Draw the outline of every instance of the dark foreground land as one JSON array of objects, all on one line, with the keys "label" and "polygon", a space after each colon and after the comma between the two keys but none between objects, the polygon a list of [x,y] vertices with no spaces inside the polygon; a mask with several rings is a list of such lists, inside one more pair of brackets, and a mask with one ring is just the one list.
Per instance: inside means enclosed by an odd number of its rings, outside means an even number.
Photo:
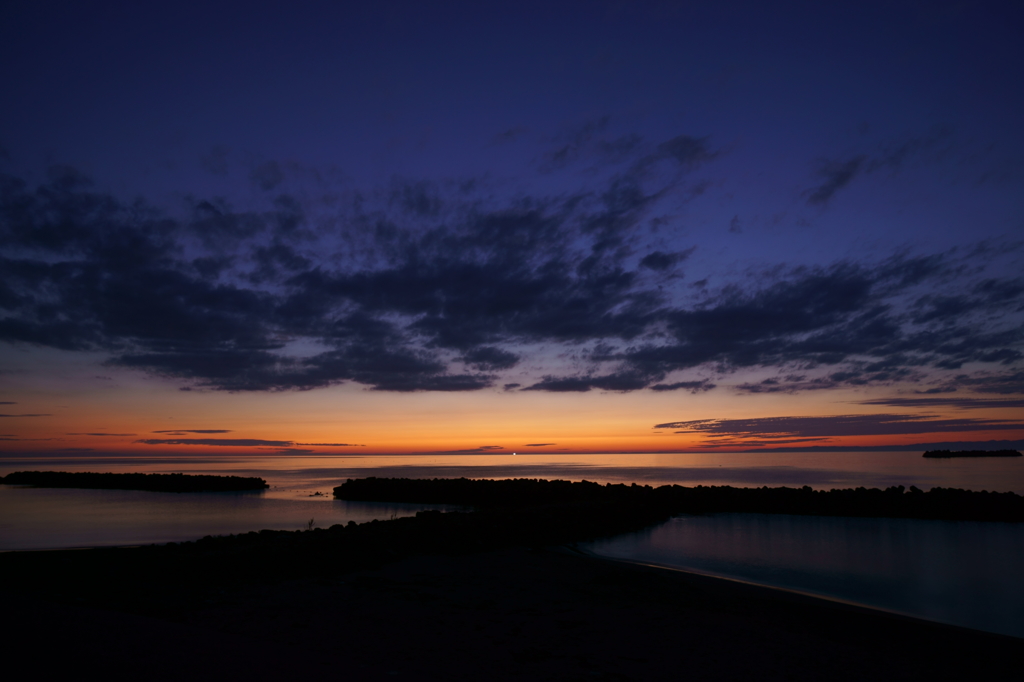
[{"label": "dark foreground land", "polygon": [[0,478],[0,483],[14,485],[27,485],[35,487],[155,491],[160,492],[220,492],[261,490],[269,487],[263,478],[230,476],[170,474],[113,473],[31,471],[19,471]]},{"label": "dark foreground land", "polygon": [[1015,450],[1003,449],[1005,450],[963,450],[959,451],[939,450],[926,451],[922,456],[926,458],[970,458],[993,457],[1021,457],[1023,454]]},{"label": "dark foreground land", "polygon": [[416,517],[300,532],[260,532],[180,544],[139,548],[0,554],[5,639],[2,669],[12,679],[100,673],[107,679],[291,679],[309,675],[351,680],[865,680],[1011,679],[1024,657],[1024,640],[939,625],[728,581],[584,556],[572,551],[572,543],[647,526],[663,518],[660,507],[613,500],[560,500],[495,505],[472,512],[420,512]]}]

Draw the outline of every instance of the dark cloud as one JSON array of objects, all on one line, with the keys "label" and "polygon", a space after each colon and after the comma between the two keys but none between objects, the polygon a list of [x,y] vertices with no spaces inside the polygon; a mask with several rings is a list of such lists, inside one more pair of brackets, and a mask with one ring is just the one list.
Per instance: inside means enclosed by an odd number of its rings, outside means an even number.
[{"label": "dark cloud", "polygon": [[837,191],[848,185],[857,175],[865,164],[865,156],[857,156],[843,161],[831,161],[824,163],[817,173],[821,183],[810,191],[807,201],[808,204],[816,205],[827,204]]},{"label": "dark cloud", "polygon": [[295,445],[304,446],[336,447],[365,447],[365,445],[358,444],[344,443],[295,443]]},{"label": "dark cloud", "polygon": [[749,452],[768,452],[772,451],[801,452],[883,452],[888,451],[919,452],[944,449],[953,450],[990,450],[1011,449],[1020,450],[1024,449],[1024,440],[988,440],[984,441],[936,441],[907,444],[890,444],[875,446],[858,445],[854,446],[816,445],[800,447],[791,445],[782,447],[760,448]]},{"label": "dark cloud", "polygon": [[484,453],[507,449],[502,446],[492,445],[485,445],[475,448],[460,450],[448,451],[454,453]]},{"label": "dark cloud", "polygon": [[267,446],[274,447],[289,447],[295,444],[291,441],[283,441],[252,439],[216,439],[212,438],[204,439],[189,439],[142,439],[134,442],[151,445],[195,445],[216,446],[249,447]]},{"label": "dark cloud", "polygon": [[1014,371],[1000,374],[981,372],[970,375],[964,373],[922,392],[927,394],[955,392],[961,388],[966,388],[978,393],[1010,395],[1017,394],[1024,395],[1024,371]]},{"label": "dark cloud", "polygon": [[979,297],[978,300],[988,305],[998,304],[1003,305],[1009,304],[1011,310],[1019,311],[1024,310],[1024,278],[1017,278],[1013,279],[986,279],[976,285],[972,293]]},{"label": "dark cloud", "polygon": [[906,137],[888,141],[880,145],[875,154],[869,160],[866,170],[870,172],[881,169],[888,169],[894,172],[899,170],[906,164],[916,157],[920,160],[922,156],[931,151],[936,151],[941,155],[944,151],[948,151],[953,132],[949,128],[938,127],[922,135]]},{"label": "dark cloud", "polygon": [[133,433],[117,433],[95,432],[89,433],[68,433],[64,435],[83,436],[96,436],[119,437],[125,437],[138,435]]},{"label": "dark cloud", "polygon": [[[788,375],[784,377],[771,377],[756,383],[740,383],[733,388],[744,393],[760,394],[781,393],[791,394],[800,392],[832,389],[843,386],[889,385],[898,382],[918,379],[923,375],[910,367],[896,365],[892,358],[876,363],[850,363],[849,368],[843,371],[829,373],[815,378],[808,378],[804,375]],[[903,360],[914,365],[908,358]]]},{"label": "dark cloud", "polygon": [[876,172],[885,168],[896,173],[911,159],[933,149],[950,136],[950,131],[940,128],[921,136],[904,138],[884,143],[873,154],[861,154],[842,160],[827,160],[821,163],[816,174],[820,181],[818,185],[807,192],[808,196],[807,203],[813,205],[826,205],[836,193],[848,185],[859,175]]},{"label": "dark cloud", "polygon": [[16,402],[12,401],[0,401],[0,405],[12,405],[17,404]]},{"label": "dark cloud", "polygon": [[207,434],[229,433],[232,430],[222,429],[175,429],[173,430],[160,430],[154,431],[151,433],[176,435],[183,435],[188,433]]},{"label": "dark cloud", "polygon": [[717,441],[757,438],[829,438],[843,436],[862,436],[895,435],[947,432],[1010,430],[1024,429],[1024,421],[1001,419],[943,419],[928,415],[896,414],[872,414],[868,415],[796,416],[742,419],[709,419],[662,423],[653,427],[659,429],[681,429],[676,433],[698,433]]},{"label": "dark cloud", "polygon": [[534,443],[532,444],[525,444],[524,447],[541,447],[548,446],[557,445],[557,443]]},{"label": "dark cloud", "polygon": [[666,391],[687,390],[694,394],[696,394],[714,389],[716,385],[707,380],[702,380],[698,381],[685,381],[668,384],[655,384],[648,387],[652,390],[662,392]]},{"label": "dark cloud", "polygon": [[512,142],[529,132],[528,128],[521,126],[515,126],[495,135],[493,139],[493,143],[503,143]]},{"label": "dark cloud", "polygon": [[[305,390],[351,382],[382,391],[470,391],[493,388],[554,391],[710,390],[715,384],[680,379],[687,369],[724,374],[747,368],[773,368],[780,376],[739,386],[741,391],[763,393],[891,383],[929,377],[935,390],[1021,393],[1023,280],[984,273],[985,256],[900,254],[876,263],[839,262],[826,267],[777,267],[751,273],[715,290],[705,277],[693,289],[662,275],[693,253],[692,245],[652,246],[649,217],[676,179],[615,170],[598,189],[548,196],[523,195],[496,205],[487,191],[396,180],[378,195],[354,193],[349,203],[318,223],[294,196],[266,197],[265,210],[238,211],[219,199],[190,199],[188,218],[174,219],[140,201],[129,205],[94,189],[88,179],[69,168],[55,168],[48,181],[34,188],[18,178],[0,177],[0,341],[106,353],[109,365],[140,370],[197,388],[232,391]],[[653,147],[638,142],[631,159],[656,157],[672,166],[702,162],[713,156],[705,139],[682,136]],[[525,365],[527,348],[571,349],[586,365],[547,366],[546,375],[511,381],[502,373]],[[972,362],[1004,367],[1007,373],[944,378]],[[606,122],[576,132],[581,145],[603,140]]]},{"label": "dark cloud", "polygon": [[711,149],[708,137],[697,137],[684,134],[652,144],[636,133],[613,134],[610,117],[605,116],[584,123],[569,130],[555,140],[552,149],[545,154],[541,168],[545,171],[557,170],[581,162],[592,162],[599,166],[616,166],[624,169],[627,176],[646,176],[660,166],[676,173],[689,171],[716,158],[720,153]]},{"label": "dark cloud", "polygon": [[22,414],[0,414],[0,418],[4,418],[6,417],[10,418],[23,417],[44,417],[53,416],[50,414],[34,414],[24,413]]},{"label": "dark cloud", "polygon": [[690,166],[708,161],[718,155],[710,151],[708,147],[708,137],[698,138],[685,135],[681,135],[658,144],[657,153],[662,157],[671,159],[682,165]]},{"label": "dark cloud", "polygon": [[541,381],[521,390],[535,390],[551,392],[585,392],[595,389],[623,392],[637,390],[645,387],[652,382],[652,377],[635,371],[625,371],[606,375],[596,376],[579,376],[561,377],[545,376]]},{"label": "dark cloud", "polygon": [[577,160],[588,148],[596,135],[604,131],[607,127],[610,119],[607,115],[597,119],[586,122],[568,131],[558,138],[557,146],[545,155],[546,168],[555,169],[563,167]]},{"label": "dark cloud", "polygon": [[659,271],[664,271],[673,267],[678,263],[686,259],[694,252],[696,247],[693,247],[684,251],[668,253],[660,251],[652,252],[639,261],[639,267]]},{"label": "dark cloud", "polygon": [[612,139],[604,139],[599,141],[596,146],[601,155],[611,162],[616,163],[621,162],[630,158],[638,151],[642,148],[643,138],[636,134],[628,134]]},{"label": "dark cloud", "polygon": [[896,397],[892,398],[883,398],[861,401],[857,404],[898,407],[953,407],[961,409],[1023,408],[1024,408],[1024,399],[1005,399],[951,398],[911,398]]},{"label": "dark cloud", "polygon": [[483,371],[497,371],[514,367],[519,361],[518,355],[495,347],[482,346],[471,350],[463,356],[463,361],[478,370]]},{"label": "dark cloud", "polygon": [[421,217],[437,218],[445,207],[438,187],[431,183],[423,182],[394,182],[388,204],[398,207],[404,212]]}]

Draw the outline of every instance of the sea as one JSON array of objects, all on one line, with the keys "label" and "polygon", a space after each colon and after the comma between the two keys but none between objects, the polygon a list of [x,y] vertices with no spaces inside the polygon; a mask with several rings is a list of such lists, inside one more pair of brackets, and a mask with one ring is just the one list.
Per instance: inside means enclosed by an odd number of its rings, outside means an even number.
[{"label": "sea", "polygon": [[[914,485],[925,490],[938,486],[1024,494],[1024,458],[924,459],[919,452],[763,453],[573,454],[438,454],[385,456],[275,455],[243,456],[0,456],[0,475],[26,470],[215,474],[263,477],[272,487],[262,492],[194,493],[27,488],[0,484],[0,551],[34,550],[167,543],[264,529],[293,530],[406,516],[437,505],[347,502],[333,499],[332,489],[347,479],[368,476],[422,478],[539,478],[656,485],[809,486],[820,489]],[[579,548],[598,555],[758,584],[959,626],[1024,638],[1024,524],[749,514],[681,515],[651,529],[586,544]]]}]

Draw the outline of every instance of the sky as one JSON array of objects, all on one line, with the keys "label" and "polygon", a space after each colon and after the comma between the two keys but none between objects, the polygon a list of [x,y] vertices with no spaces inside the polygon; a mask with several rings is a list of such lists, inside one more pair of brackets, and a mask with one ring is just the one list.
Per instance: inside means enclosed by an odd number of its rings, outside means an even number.
[{"label": "sky", "polygon": [[1024,11],[1016,2],[543,2],[64,3],[12,0],[0,11],[0,294],[0,451],[10,454],[153,454],[596,453],[915,447],[930,444],[1024,443],[1024,48],[1018,34]]}]

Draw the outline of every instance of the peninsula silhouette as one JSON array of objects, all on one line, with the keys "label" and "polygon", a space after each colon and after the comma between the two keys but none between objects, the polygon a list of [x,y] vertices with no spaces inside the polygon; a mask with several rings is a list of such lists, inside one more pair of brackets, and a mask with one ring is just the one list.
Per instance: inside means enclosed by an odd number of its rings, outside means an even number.
[{"label": "peninsula silhouette", "polygon": [[92,489],[133,490],[182,493],[187,492],[216,492],[261,490],[270,487],[263,478],[253,477],[202,475],[189,475],[178,473],[162,474],[30,471],[19,471],[0,478],[0,483],[11,485],[23,485],[41,488],[69,488]]},{"label": "peninsula silhouette", "polygon": [[994,457],[1022,457],[1021,452],[1014,450],[1004,449],[1002,450],[963,450],[959,451],[941,450],[934,450],[926,451],[922,456],[926,458],[971,458]]}]

